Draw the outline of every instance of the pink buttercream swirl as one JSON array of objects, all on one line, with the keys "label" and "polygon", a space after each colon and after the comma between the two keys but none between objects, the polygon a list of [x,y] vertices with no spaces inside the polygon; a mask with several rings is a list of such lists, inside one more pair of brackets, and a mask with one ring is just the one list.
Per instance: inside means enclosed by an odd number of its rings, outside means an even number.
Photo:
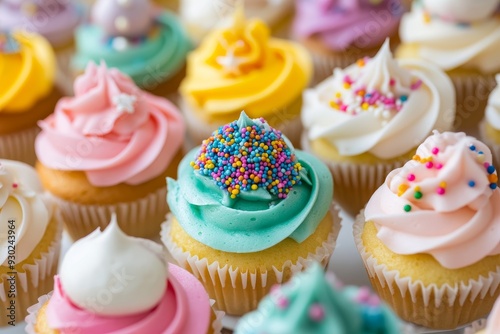
[{"label": "pink buttercream swirl", "polygon": [[297,36],[302,37],[319,36],[328,47],[335,51],[343,51],[349,47],[368,48],[380,45],[389,36],[396,32],[402,14],[404,10],[400,0],[298,0],[296,17],[294,25],[294,31]]},{"label": "pink buttercream swirl", "polygon": [[134,185],[145,182],[158,176],[166,169],[181,146],[184,138],[185,126],[180,113],[176,107],[167,100],[140,90],[130,78],[115,69],[107,69],[103,63],[99,67],[90,62],[84,74],[77,78],[74,85],[75,97],[61,99],[56,106],[55,112],[39,124],[42,130],[35,143],[37,156],[41,163],[50,168],[71,171],[84,171],[91,185],[100,186],[112,186],[123,182]]},{"label": "pink buttercream swirl", "polygon": [[[46,313],[49,328],[58,330],[62,334],[91,334],[98,333],[119,334],[154,333],[162,334],[207,333],[211,326],[210,321],[211,311],[209,298],[203,287],[196,278],[184,270],[174,265],[169,265],[169,276],[167,289],[159,304],[151,310],[140,314],[119,316],[120,317],[100,316],[90,311],[79,308],[72,303],[65,294],[58,277],[55,277],[55,288],[48,305]],[[89,308],[98,307],[98,300],[89,297]]]},{"label": "pink buttercream swirl", "polygon": [[377,190],[365,208],[365,219],[374,223],[378,230],[377,237],[393,252],[404,255],[422,253],[430,254],[444,267],[452,269],[464,267],[473,264],[487,256],[500,254],[500,191],[497,187],[497,175],[494,167],[491,163],[492,155],[487,146],[477,140],[462,133],[445,132],[441,134],[437,133],[429,137],[418,147],[415,158],[389,174],[384,185]]}]

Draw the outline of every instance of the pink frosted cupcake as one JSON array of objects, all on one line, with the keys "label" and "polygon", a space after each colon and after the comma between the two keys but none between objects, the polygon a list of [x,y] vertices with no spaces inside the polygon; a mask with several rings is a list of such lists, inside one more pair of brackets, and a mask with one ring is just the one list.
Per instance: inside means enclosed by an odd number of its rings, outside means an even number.
[{"label": "pink frosted cupcake", "polygon": [[97,231],[75,243],[67,253],[62,263],[60,273],[55,279],[54,292],[40,298],[38,303],[29,309],[30,314],[27,318],[27,332],[41,334],[56,333],[63,334],[74,333],[85,334],[104,333],[117,334],[136,333],[177,334],[194,333],[198,334],[213,333],[220,333],[220,319],[223,314],[212,310],[208,295],[196,278],[177,266],[166,264],[162,247],[151,241],[127,236],[119,228],[114,216],[113,220],[104,232]]},{"label": "pink frosted cupcake", "polygon": [[396,43],[398,39],[396,37],[400,19],[404,11],[404,7],[399,0],[382,0],[378,1],[370,0],[298,0],[296,17],[294,25],[294,33],[312,53],[315,67],[315,77],[313,83],[318,83],[332,74],[334,68],[343,68],[362,58],[374,56],[386,38],[390,37]]},{"label": "pink frosted cupcake", "polygon": [[75,81],[75,96],[61,99],[52,115],[39,123],[42,130],[36,140],[35,147],[38,159],[37,170],[44,186],[58,202],[70,235],[75,239],[81,238],[97,228],[107,226],[112,212],[117,213],[122,228],[127,234],[143,237],[152,237],[157,235],[167,210],[165,202],[165,176],[175,177],[177,165],[182,156],[181,148],[184,136],[184,124],[178,109],[167,100],[140,90],[129,77],[114,69],[107,69],[105,65],[97,66],[91,63],[84,74]]}]

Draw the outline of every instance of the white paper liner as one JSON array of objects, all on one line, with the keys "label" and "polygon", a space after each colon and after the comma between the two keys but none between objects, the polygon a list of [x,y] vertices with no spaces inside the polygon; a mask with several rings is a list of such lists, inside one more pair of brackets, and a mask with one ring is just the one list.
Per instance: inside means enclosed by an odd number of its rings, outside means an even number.
[{"label": "white paper liner", "polygon": [[462,131],[469,132],[475,129],[483,118],[489,95],[496,85],[495,79],[493,75],[485,75],[478,73],[477,74],[463,75],[457,75],[451,74],[449,75],[454,85],[456,92],[456,113],[454,125],[455,131]]},{"label": "white paper liner", "polygon": [[[27,312],[28,313],[25,319],[26,325],[25,330],[27,334],[40,334],[35,331],[35,326],[38,318],[38,314],[41,309],[50,299],[54,291],[52,291],[47,294],[40,296],[37,303],[28,307]],[[225,314],[223,311],[219,311],[214,308],[215,300],[210,299],[210,305],[212,309],[215,314],[215,320],[212,322],[210,327],[212,331],[208,333],[220,334],[222,330],[222,319]]]},{"label": "white paper liner", "polygon": [[[192,108],[188,106],[184,99],[181,96],[178,101],[186,122],[188,139],[185,143],[185,148],[187,151],[192,148],[200,145],[205,139],[209,138],[214,131],[224,124],[214,123],[206,123],[196,115]],[[272,122],[276,125],[277,123],[276,129],[280,130],[297,148],[300,144],[300,137],[302,130],[302,125],[299,113],[291,118],[286,112],[288,108],[286,107],[272,116],[280,119],[280,122]],[[290,104],[290,108],[300,108],[296,103],[301,103],[302,99],[297,99]]]},{"label": "white paper liner", "polygon": [[[365,265],[370,280],[378,282],[382,287],[379,291],[375,285],[376,292],[392,306],[401,318],[430,328],[430,324],[416,323],[423,319],[413,319],[414,314],[424,308],[424,312],[431,308],[435,310],[441,307],[453,307],[453,310],[438,317],[434,314],[425,313],[427,321],[427,316],[435,321],[438,326],[443,323],[445,316],[451,316],[456,323],[463,318],[471,317],[470,312],[475,312],[474,307],[464,307],[465,303],[475,306],[474,302],[479,302],[487,296],[492,299],[492,305],[496,298],[493,297],[500,283],[500,266],[497,267],[495,272],[490,272],[488,277],[480,277],[476,280],[470,279],[468,283],[452,286],[445,284],[439,287],[437,284],[425,285],[419,280],[414,281],[409,277],[401,277],[397,270],[389,270],[385,264],[381,264],[370,254],[366,251],[361,238],[365,223],[364,210],[356,218],[353,227],[353,233],[356,246]],[[395,296],[393,301],[409,296],[413,305],[406,305],[405,309],[396,307],[387,295]],[[451,327],[459,327],[460,322]],[[467,321],[472,322],[478,318]]]},{"label": "white paper liner", "polygon": [[[47,252],[41,253],[39,257],[34,260],[34,264],[26,264],[22,267],[25,272],[17,272],[16,277],[16,284],[15,313],[16,318],[15,323],[18,324],[23,320],[27,314],[27,310],[31,305],[37,301],[38,297],[47,293],[53,289],[54,282],[53,277],[57,273],[62,237],[62,223],[61,218],[56,211],[56,215],[50,223],[57,223],[57,228],[54,239],[48,248]],[[6,309],[11,302],[6,291],[5,280],[6,276],[3,276],[4,282],[0,283],[0,327],[8,325],[7,311]]]},{"label": "white paper liner", "polygon": [[[403,158],[391,162],[372,164],[359,164],[344,162],[323,161],[328,167],[334,179],[334,200],[348,213],[353,216],[357,214],[366,204],[377,189],[384,183],[387,176],[391,171],[404,165],[407,159]],[[302,149],[309,153],[314,154],[310,147],[306,131],[302,136]]]},{"label": "white paper liner", "polygon": [[490,149],[492,153],[493,157],[493,161],[495,166],[500,166],[500,145],[496,144],[493,140],[489,138],[486,132],[486,120],[484,120],[480,122],[479,127],[479,134],[480,140],[484,142]]},{"label": "white paper liner", "polygon": [[[170,233],[173,215],[168,213],[167,220],[162,224],[161,239],[167,249],[180,267],[188,270],[203,283],[210,297],[217,301],[216,307],[232,315],[241,315],[256,308],[259,301],[268,294],[273,284],[281,284],[294,273],[300,272],[309,267],[312,262],[319,262],[326,268],[335,247],[337,237],[341,227],[341,219],[339,215],[339,208],[332,204],[330,212],[333,221],[332,228],[326,240],[317,248],[315,253],[310,253],[305,257],[286,261],[280,268],[273,266],[271,270],[259,273],[242,272],[238,267],[234,268],[228,264],[222,265],[217,261],[209,263],[207,259],[183,250],[171,238]],[[229,291],[223,291],[226,285],[230,286]]]},{"label": "white paper liner", "polygon": [[156,191],[134,201],[103,205],[98,204],[92,205],[84,205],[62,199],[55,196],[51,196],[59,207],[68,232],[73,240],[77,240],[89,234],[99,227],[103,230],[110,222],[112,213],[116,213],[118,223],[123,231],[130,236],[145,238],[152,238],[158,235],[160,231],[160,225],[164,221],[168,208],[166,201],[166,187],[161,187]]},{"label": "white paper liner", "polygon": [[462,334],[476,334],[477,332],[486,328],[486,319],[481,319],[471,323],[470,326],[464,329],[464,333]]},{"label": "white paper liner", "polygon": [[21,161],[33,166],[35,164],[36,158],[34,144],[35,139],[40,130],[37,126],[35,126],[24,130],[12,133],[0,135],[0,158]]}]

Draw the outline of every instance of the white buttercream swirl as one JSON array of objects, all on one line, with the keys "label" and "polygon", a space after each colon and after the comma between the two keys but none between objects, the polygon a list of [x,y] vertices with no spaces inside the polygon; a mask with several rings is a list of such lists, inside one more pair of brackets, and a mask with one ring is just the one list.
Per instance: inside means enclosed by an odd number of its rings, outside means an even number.
[{"label": "white buttercream swirl", "polygon": [[485,116],[487,123],[497,130],[500,130],[500,74],[497,74],[496,77],[497,87],[491,92],[488,100],[488,104],[485,112]]},{"label": "white buttercream swirl", "polygon": [[96,314],[108,316],[123,316],[141,313],[150,310],[158,304],[163,297],[166,289],[167,267],[162,255],[161,246],[151,241],[127,236],[118,226],[115,214],[111,222],[102,233],[98,230],[78,241],[69,249],[62,263],[60,271],[60,280],[66,294],[75,305]]},{"label": "white buttercream swirl", "polygon": [[[324,139],[337,148],[341,155],[348,156],[370,153],[382,159],[391,159],[407,152],[424,140],[433,129],[447,130],[451,128],[455,113],[455,94],[452,82],[444,73],[435,66],[426,62],[414,60],[396,61],[390,51],[387,41],[373,59],[365,59],[344,69],[335,69],[334,75],[318,85],[316,88],[305,91],[302,118],[309,140]],[[363,106],[361,95],[368,101],[372,97],[381,103]],[[365,95],[357,93],[365,91]],[[377,99],[376,94],[382,96]]]},{"label": "white buttercream swirl", "polygon": [[[471,20],[464,22],[459,21],[466,10],[469,3],[478,2],[465,0],[466,1],[447,1],[449,6],[448,11],[449,15],[456,14],[458,18],[442,16],[446,11],[440,7],[436,9],[432,6],[436,13],[431,13],[426,10],[421,2],[415,1],[411,11],[403,16],[400,27],[400,37],[403,43],[413,43],[419,46],[419,56],[424,59],[436,63],[442,70],[450,70],[460,67],[477,69],[485,73],[491,73],[500,69],[500,59],[497,54],[500,46],[500,19],[497,15],[483,16],[491,12],[486,11],[476,18],[469,10]],[[478,21],[471,22],[473,18]]]},{"label": "white buttercream swirl", "polygon": [[[28,257],[41,240],[43,236],[52,215],[52,205],[43,197],[43,189],[35,170],[30,166],[20,162],[2,159],[0,162],[0,263],[4,266],[20,263]],[[15,258],[14,262],[9,262],[9,246],[15,246]],[[9,220],[14,220],[14,229],[9,229]]]}]

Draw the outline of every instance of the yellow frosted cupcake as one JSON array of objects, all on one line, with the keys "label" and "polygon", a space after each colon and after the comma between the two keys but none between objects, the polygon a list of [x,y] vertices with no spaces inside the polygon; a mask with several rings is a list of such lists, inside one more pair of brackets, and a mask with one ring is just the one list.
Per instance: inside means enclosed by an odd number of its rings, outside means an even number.
[{"label": "yellow frosted cupcake", "polygon": [[497,55],[500,47],[500,18],[497,14],[498,1],[494,0],[477,1],[461,0],[424,0],[414,1],[411,11],[403,16],[400,27],[400,34],[401,44],[396,53],[397,58],[413,58],[422,59],[432,62],[447,73],[453,81],[456,91],[457,114],[454,125],[456,129],[474,129],[482,118],[489,94],[495,85],[494,76],[500,69],[500,59]]},{"label": "yellow frosted cupcake", "polygon": [[337,68],[333,75],[314,88],[305,91],[302,118],[304,129],[302,140],[302,148],[316,155],[328,165],[333,175],[336,189],[335,198],[345,210],[352,214],[357,214],[366,203],[372,194],[383,182],[388,173],[395,168],[399,167],[412,156],[415,147],[427,137],[433,129],[451,130],[455,110],[453,85],[447,76],[432,64],[421,61],[398,61],[393,58],[389,48],[388,40],[374,58],[365,58],[344,69]]},{"label": "yellow frosted cupcake", "polygon": [[2,220],[0,227],[0,327],[18,326],[27,314],[27,308],[36,302],[38,297],[49,292],[53,283],[53,277],[57,270],[61,239],[62,225],[58,212],[45,196],[40,182],[34,169],[30,166],[20,162],[8,160],[0,160],[0,216]]},{"label": "yellow frosted cupcake", "polygon": [[54,85],[54,79],[56,67],[56,60],[50,44],[40,35],[19,32],[0,32],[0,158],[22,161],[33,165],[35,161],[34,140],[39,130],[36,123],[50,114],[60,96],[59,92]]},{"label": "yellow frosted cupcake", "polygon": [[257,307],[259,300],[268,293],[273,284],[287,281],[292,274],[308,266],[312,259],[326,266],[332,253],[340,227],[338,213],[332,206],[332,179],[327,167],[314,157],[304,152],[294,150],[288,140],[278,131],[272,128],[262,119],[250,119],[243,112],[238,120],[221,127],[200,146],[188,153],[180,163],[177,182],[169,178],[167,200],[172,213],[162,227],[162,240],[178,264],[190,271],[203,283],[211,298],[216,299],[217,307],[232,315],[241,315]]},{"label": "yellow frosted cupcake", "polygon": [[354,225],[354,237],[373,286],[380,296],[389,303],[402,319],[433,329],[453,329],[483,317],[489,313],[500,292],[500,191],[497,187],[497,173],[492,163],[490,150],[483,143],[462,133],[445,132],[432,135],[419,146],[415,158],[389,174],[385,183],[374,194]]},{"label": "yellow frosted cupcake", "polygon": [[226,28],[217,29],[207,36],[198,48],[188,56],[187,75],[180,87],[180,93],[182,98],[181,107],[186,117],[189,133],[193,144],[199,143],[210,135],[214,129],[237,118],[242,109],[251,117],[264,117],[270,125],[280,129],[295,143],[299,140],[301,126],[299,115],[302,102],[302,91],[308,84],[312,74],[312,64],[307,50],[295,43],[270,37],[268,27],[258,19],[246,20],[241,9],[234,16],[232,24]]}]

